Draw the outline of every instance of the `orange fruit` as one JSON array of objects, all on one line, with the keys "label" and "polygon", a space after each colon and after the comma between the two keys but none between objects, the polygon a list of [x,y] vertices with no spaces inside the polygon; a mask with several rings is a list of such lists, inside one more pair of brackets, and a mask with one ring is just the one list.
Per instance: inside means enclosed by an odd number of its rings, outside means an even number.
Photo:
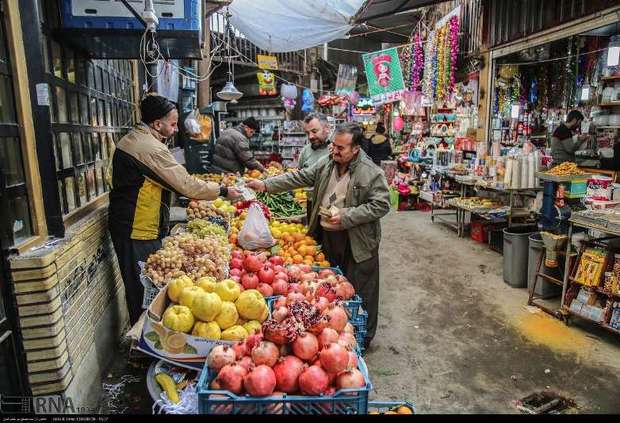
[{"label": "orange fruit", "polygon": [[316,255],[316,260],[320,262],[320,261],[324,261],[325,260],[325,256],[324,253],[321,252]]},{"label": "orange fruit", "polygon": [[286,263],[288,265],[293,264],[293,260],[289,257],[288,256],[285,260],[285,265]]},{"label": "orange fruit", "polygon": [[297,254],[293,256],[293,262],[296,264],[301,264],[303,261],[304,260],[302,256],[298,254]]},{"label": "orange fruit", "polygon": [[330,267],[330,262],[328,261],[321,261],[320,264],[321,267]]},{"label": "orange fruit", "polygon": [[314,246],[306,246],[305,251],[306,249],[306,254],[311,256],[315,256],[316,254],[316,247]]},{"label": "orange fruit", "polygon": [[304,245],[300,245],[297,249],[300,255],[304,256],[308,255],[307,251],[307,247]]},{"label": "orange fruit", "polygon": [[312,266],[313,264],[313,259],[306,259],[305,261],[304,259],[304,264]]},{"label": "orange fruit", "polygon": [[283,236],[283,238],[286,243],[292,243],[294,242],[294,238],[289,234],[287,234]]},{"label": "orange fruit", "polygon": [[305,255],[304,257],[304,261],[314,261],[314,260],[313,256],[309,255]]},{"label": "orange fruit", "polygon": [[412,410],[408,407],[404,405],[400,405],[396,410],[397,414],[413,414],[413,410]]},{"label": "orange fruit", "polygon": [[303,234],[298,232],[296,232],[292,234],[292,235],[296,242],[297,241],[301,241],[305,238]]}]

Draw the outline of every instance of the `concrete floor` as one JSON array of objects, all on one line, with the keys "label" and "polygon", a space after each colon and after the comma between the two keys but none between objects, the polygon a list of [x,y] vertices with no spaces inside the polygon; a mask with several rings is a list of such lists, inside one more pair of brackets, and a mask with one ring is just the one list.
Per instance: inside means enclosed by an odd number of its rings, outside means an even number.
[{"label": "concrete floor", "polygon": [[[373,344],[365,356],[374,388],[370,400],[408,400],[415,405],[419,413],[519,413],[513,402],[534,392],[548,389],[575,401],[579,413],[620,413],[620,338],[577,319],[569,326],[527,306],[527,289],[513,289],[502,281],[502,256],[469,239],[458,239],[455,233],[438,223],[432,224],[429,213],[414,212],[393,213],[383,219],[383,238],[381,246],[381,289],[379,327]],[[127,361],[127,345],[122,345],[114,366],[109,372],[106,383],[117,384],[125,377],[126,384],[121,395],[103,395],[101,412],[150,413],[152,403],[144,381],[148,360]]]},{"label": "concrete floor", "polygon": [[549,389],[577,402],[576,412],[609,413],[620,411],[620,338],[582,321],[575,321],[569,326],[541,312],[527,307],[527,290],[512,288],[502,281],[502,256],[467,238],[458,239],[455,233],[439,223],[431,224],[429,213],[417,212],[390,213],[383,221],[383,238],[381,246],[381,288],[379,325],[375,341],[365,356],[375,389],[371,399],[384,400],[406,399],[412,402],[420,413],[516,413],[514,401],[534,392]]}]

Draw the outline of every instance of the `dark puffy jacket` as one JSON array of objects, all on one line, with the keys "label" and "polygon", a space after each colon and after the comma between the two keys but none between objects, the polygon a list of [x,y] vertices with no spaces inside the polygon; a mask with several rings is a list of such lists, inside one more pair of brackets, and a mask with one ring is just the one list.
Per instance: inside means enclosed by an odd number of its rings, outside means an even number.
[{"label": "dark puffy jacket", "polygon": [[212,173],[238,173],[243,174],[246,168],[253,169],[264,170],[263,166],[255,159],[249,147],[249,142],[243,130],[243,124],[233,128],[224,130],[215,144],[214,152],[211,166],[209,170]]},{"label": "dark puffy jacket", "polygon": [[373,161],[376,165],[380,166],[381,160],[389,160],[392,154],[392,150],[390,142],[388,138],[383,135],[377,134],[373,136],[368,144],[368,149],[367,154]]}]

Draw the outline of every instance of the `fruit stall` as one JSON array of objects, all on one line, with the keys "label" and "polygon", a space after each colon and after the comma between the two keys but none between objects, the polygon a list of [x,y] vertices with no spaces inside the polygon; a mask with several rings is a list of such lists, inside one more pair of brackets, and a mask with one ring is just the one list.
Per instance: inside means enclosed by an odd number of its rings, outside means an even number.
[{"label": "fruit stall", "polygon": [[[300,206],[297,191],[288,198],[259,197],[233,204],[225,200],[190,201],[187,208],[188,222],[175,226],[160,248],[144,262],[141,280],[145,286],[144,309],[141,334],[136,348],[155,358],[147,374],[147,384],[154,402],[154,412],[176,414],[410,414],[414,412],[413,406],[405,402],[389,404],[368,402],[372,384],[363,357],[367,313],[361,309],[361,299],[340,269],[332,267],[305,225],[280,219],[293,208],[286,205],[290,200]],[[235,176],[222,176],[217,182],[233,184],[239,182]],[[216,175],[204,175],[205,179],[217,181]]]}]

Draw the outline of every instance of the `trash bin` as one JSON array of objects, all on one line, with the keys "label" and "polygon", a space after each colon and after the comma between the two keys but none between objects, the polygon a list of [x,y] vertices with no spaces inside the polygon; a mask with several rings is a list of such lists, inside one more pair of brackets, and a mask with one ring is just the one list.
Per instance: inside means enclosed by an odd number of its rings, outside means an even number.
[{"label": "trash bin", "polygon": [[[537,232],[530,235],[529,238],[528,265],[528,290],[531,290],[534,285],[536,270],[540,256],[543,252],[544,246],[541,235]],[[543,278],[539,278],[535,291],[536,295],[543,298],[548,298],[557,296],[561,294],[561,287],[549,282]],[[560,279],[558,269],[547,268],[543,262],[540,269],[541,273]]]},{"label": "trash bin", "polygon": [[528,257],[529,235],[536,231],[536,227],[529,227],[510,228],[506,228],[502,231],[504,235],[503,240],[503,274],[504,282],[515,288],[523,288],[527,287],[528,281]]}]

